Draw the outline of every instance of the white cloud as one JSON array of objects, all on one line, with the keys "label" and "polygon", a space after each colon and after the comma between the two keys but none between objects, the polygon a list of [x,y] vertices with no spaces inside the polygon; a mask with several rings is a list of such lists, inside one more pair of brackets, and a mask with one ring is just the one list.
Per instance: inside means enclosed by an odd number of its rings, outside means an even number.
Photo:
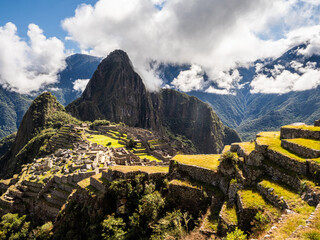
[{"label": "white cloud", "polygon": [[85,89],[87,85],[90,80],[91,79],[78,79],[73,82],[73,87],[75,91],[82,93]]},{"label": "white cloud", "polygon": [[91,54],[105,57],[109,52],[119,48],[127,51],[137,70],[141,73],[145,83],[152,90],[156,89],[161,83],[157,75],[146,70],[150,59],[165,63],[189,64],[195,63],[203,68],[209,76],[218,86],[228,90],[232,89],[240,78],[228,76],[231,69],[241,66],[246,66],[257,59],[279,56],[291,47],[315,34],[310,28],[314,26],[313,30],[320,32],[316,27],[319,23],[317,0],[258,0],[254,1],[250,0],[175,0],[165,1],[161,10],[153,5],[164,2],[159,0],[99,0],[94,6],[85,4],[78,7],[75,12],[75,16],[64,20],[61,25],[68,33],[68,39],[77,42],[82,50]]},{"label": "white cloud", "polygon": [[268,76],[260,72],[253,80],[250,85],[251,87],[251,93],[264,93],[268,94],[273,93],[282,94],[287,93],[293,91],[302,91],[312,89],[317,87],[320,83],[320,70],[316,68],[316,63],[308,62],[305,67],[303,64],[293,61],[289,64],[297,71],[293,73],[289,71],[284,69],[284,67],[280,65],[276,65],[270,72],[272,76]]},{"label": "white cloud", "polygon": [[211,86],[209,88],[204,91],[208,93],[223,95],[227,95],[230,94],[229,90],[225,89],[217,89]]},{"label": "white cloud", "polygon": [[172,84],[175,88],[180,90],[184,92],[203,90],[205,83],[203,76],[204,72],[202,68],[200,66],[196,65],[193,64],[189,70],[181,71],[178,76],[178,77],[173,80]]},{"label": "white cloud", "polygon": [[40,90],[43,86],[54,83],[58,81],[57,73],[65,68],[65,63],[64,44],[56,38],[47,38],[43,35],[43,31],[35,24],[30,24],[27,33],[29,38],[28,42],[21,39],[17,34],[17,27],[12,23],[8,23],[0,28],[0,84],[10,90],[22,93],[29,93]]}]

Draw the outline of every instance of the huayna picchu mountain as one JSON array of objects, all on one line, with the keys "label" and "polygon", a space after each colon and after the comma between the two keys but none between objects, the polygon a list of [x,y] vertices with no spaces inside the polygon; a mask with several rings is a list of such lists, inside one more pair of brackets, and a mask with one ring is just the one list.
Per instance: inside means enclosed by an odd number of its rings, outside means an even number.
[{"label": "huayna picchu mountain", "polygon": [[86,88],[81,97],[70,104],[66,108],[73,116],[81,120],[87,120],[92,121],[96,119],[106,119],[113,122],[123,122],[130,126],[151,129],[163,133],[172,133],[184,136],[192,141],[197,149],[199,153],[217,153],[221,151],[224,145],[237,141],[241,141],[239,135],[233,130],[223,125],[219,118],[209,105],[194,97],[173,90],[165,89],[155,93],[148,92],[140,76],[135,72],[132,64],[127,54],[121,50],[116,50],[101,62]]}]

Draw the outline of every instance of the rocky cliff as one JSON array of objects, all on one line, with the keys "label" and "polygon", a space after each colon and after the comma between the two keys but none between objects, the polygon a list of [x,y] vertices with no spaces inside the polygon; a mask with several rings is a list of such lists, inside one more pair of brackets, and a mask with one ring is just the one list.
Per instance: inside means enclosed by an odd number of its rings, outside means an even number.
[{"label": "rocky cliff", "polygon": [[224,145],[236,141],[240,141],[239,135],[235,131],[224,126],[210,106],[194,97],[190,97],[185,94],[172,90],[163,90],[157,93],[149,93],[146,89],[140,76],[135,72],[131,62],[127,54],[120,50],[116,50],[101,62],[81,97],[66,107],[67,111],[79,119],[84,120],[106,119],[115,122],[123,122],[130,126],[146,128],[165,133],[169,131],[175,134],[183,135],[192,141],[200,153],[216,153],[221,151]]}]

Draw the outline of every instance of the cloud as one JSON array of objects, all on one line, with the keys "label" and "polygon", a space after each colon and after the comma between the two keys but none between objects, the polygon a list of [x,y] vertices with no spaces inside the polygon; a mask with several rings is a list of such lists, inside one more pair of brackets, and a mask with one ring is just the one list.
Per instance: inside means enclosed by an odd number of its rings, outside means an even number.
[{"label": "cloud", "polygon": [[15,25],[10,22],[0,28],[0,84],[4,87],[10,90],[26,94],[40,90],[43,86],[54,83],[58,81],[57,73],[65,68],[65,63],[64,44],[56,38],[47,38],[43,35],[43,31],[38,26],[34,24],[29,25],[27,34],[29,38],[29,41],[22,40],[17,34],[17,29]]},{"label": "cloud", "polygon": [[74,81],[73,84],[73,89],[78,92],[82,93],[85,89],[87,85],[90,80],[91,79],[78,79]]},{"label": "cloud", "polygon": [[[150,0],[100,0],[94,5],[82,4],[76,10],[74,16],[66,19],[62,22],[62,26],[68,33],[68,39],[77,42],[82,51],[95,55],[105,57],[109,52],[119,48],[125,50],[129,55],[138,71],[149,89],[156,90],[161,84],[159,78],[148,65],[151,60],[156,60],[160,63],[187,64],[197,63],[208,75],[210,80],[220,87],[229,91],[236,86],[240,78],[232,74],[232,70],[240,66],[246,66],[258,59],[279,56],[295,44],[314,35],[310,30],[305,30],[306,36],[300,29],[319,25],[319,15],[318,0],[255,0],[224,0],[172,0],[168,1]],[[160,3],[162,8],[154,6]]]},{"label": "cloud", "polygon": [[293,91],[300,91],[309,90],[317,87],[320,83],[320,70],[316,68],[316,63],[310,62],[306,63],[304,67],[302,63],[294,61],[293,60],[290,64],[292,68],[294,68],[296,72],[291,72],[285,69],[285,67],[280,65],[276,65],[269,72],[272,76],[267,76],[266,74],[260,73],[254,78],[250,85],[251,87],[251,93],[263,93],[268,94],[273,93],[282,94],[287,93]]},{"label": "cloud", "polygon": [[181,71],[178,76],[178,77],[173,80],[171,84],[177,89],[184,92],[203,90],[205,84],[204,77],[203,79],[204,72],[202,68],[200,66],[193,64],[189,70]]}]

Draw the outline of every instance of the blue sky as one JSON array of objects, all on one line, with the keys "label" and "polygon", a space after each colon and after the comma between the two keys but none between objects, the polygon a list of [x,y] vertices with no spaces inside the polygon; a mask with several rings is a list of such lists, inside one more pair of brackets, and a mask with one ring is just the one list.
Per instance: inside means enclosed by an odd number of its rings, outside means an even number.
[{"label": "blue sky", "polygon": [[[21,38],[27,38],[27,34],[28,26],[31,23],[37,24],[40,28],[44,30],[44,34],[48,37],[56,37],[60,39],[60,40],[64,40],[67,33],[62,29],[61,25],[61,21],[66,18],[74,15],[75,10],[77,6],[83,3],[88,4],[95,4],[98,0],[0,0],[0,26],[4,26],[7,22],[11,22],[16,25],[18,29],[18,33]],[[69,41],[64,41],[67,49],[73,48],[76,49],[76,43]]]},{"label": "blue sky", "polygon": [[[0,85],[21,93],[27,93],[38,90],[45,85],[58,81],[57,74],[65,68],[65,57],[72,53],[79,52],[101,57],[105,57],[114,49],[122,49],[128,53],[137,71],[142,77],[149,91],[155,91],[161,87],[162,81],[155,69],[150,69],[150,59],[158,64],[190,64],[192,68],[177,78],[173,87],[188,91],[193,90],[221,94],[232,94],[232,89],[237,88],[241,79],[236,68],[252,66],[257,59],[277,58],[294,46],[308,42],[308,48],[297,53],[307,56],[314,54],[320,55],[320,0],[117,0],[0,0]],[[293,89],[305,89],[306,84],[300,84],[301,75],[290,75],[279,65],[273,72],[273,78],[262,76],[258,71],[257,85],[252,85],[253,91],[262,91],[257,87],[264,83],[269,84],[262,89],[274,89],[273,92],[283,92]],[[320,70],[314,68],[311,62],[307,68],[301,68],[297,63],[291,62],[304,76],[315,80],[308,88],[320,85]],[[204,71],[218,89],[211,88],[203,79]]]}]

